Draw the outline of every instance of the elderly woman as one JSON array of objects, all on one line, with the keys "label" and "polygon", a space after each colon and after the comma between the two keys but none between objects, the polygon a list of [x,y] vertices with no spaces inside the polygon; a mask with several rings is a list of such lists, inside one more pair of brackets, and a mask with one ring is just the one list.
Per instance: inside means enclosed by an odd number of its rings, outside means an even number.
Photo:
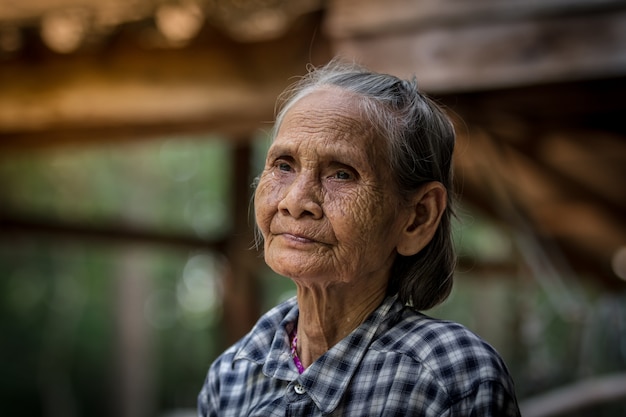
[{"label": "elderly woman", "polygon": [[268,311],[245,337],[226,351],[212,364],[198,400],[199,416],[519,416],[513,384],[504,364],[494,349],[461,325],[431,318],[418,312],[440,304],[450,293],[455,260],[451,238],[453,127],[441,109],[417,90],[416,83],[336,62],[312,71],[289,91],[276,120],[273,141],[256,189],[254,203],[257,225],[263,239],[265,262],[276,272],[295,281],[297,296]]}]

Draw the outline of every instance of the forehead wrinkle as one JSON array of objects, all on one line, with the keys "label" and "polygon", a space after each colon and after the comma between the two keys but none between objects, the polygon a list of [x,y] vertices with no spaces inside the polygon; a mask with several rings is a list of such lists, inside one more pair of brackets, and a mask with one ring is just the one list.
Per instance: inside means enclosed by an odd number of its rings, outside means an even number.
[{"label": "forehead wrinkle", "polygon": [[286,148],[295,152],[304,144],[313,140],[319,141],[319,145],[313,146],[314,150],[307,158],[323,158],[327,159],[358,158],[362,169],[373,172],[377,176],[389,176],[386,161],[388,157],[388,152],[385,139],[379,135],[377,130],[365,116],[360,104],[364,98],[358,94],[333,87],[318,90],[301,98],[287,111],[277,132],[275,139],[284,144]]},{"label": "forehead wrinkle", "polygon": [[334,108],[328,109],[321,108],[306,109],[294,108],[288,115],[284,123],[290,128],[293,124],[303,133],[316,134],[325,133],[329,135],[343,137],[351,137],[355,135],[362,135],[366,132],[365,125],[362,120],[355,115],[347,114],[341,109]]},{"label": "forehead wrinkle", "polygon": [[365,99],[361,95],[335,86],[326,86],[313,91],[296,101],[285,116],[289,115],[289,118],[298,119],[305,121],[315,120],[328,123],[337,123],[341,130],[350,134],[364,134],[368,129],[369,124],[365,122],[360,104]]},{"label": "forehead wrinkle", "polygon": [[299,142],[304,140],[319,139],[332,148],[336,145],[352,147],[359,145],[357,149],[365,150],[371,158],[368,151],[374,144],[374,130],[355,115],[346,114],[340,109],[333,110],[316,108],[307,110],[296,107],[289,112],[278,132],[277,138]]}]

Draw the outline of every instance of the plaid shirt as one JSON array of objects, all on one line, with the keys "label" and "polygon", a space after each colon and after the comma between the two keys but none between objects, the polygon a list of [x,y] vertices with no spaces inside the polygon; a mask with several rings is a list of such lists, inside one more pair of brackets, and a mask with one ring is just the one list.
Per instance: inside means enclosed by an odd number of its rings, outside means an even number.
[{"label": "plaid shirt", "polygon": [[211,365],[207,378],[198,398],[198,416],[236,417],[251,416],[267,417],[276,416],[438,416],[519,416],[513,383],[503,362],[496,351],[484,341],[459,324],[434,319],[405,307],[394,297],[389,297],[361,325],[308,367],[303,374],[299,374],[290,355],[289,334],[297,320],[299,312],[295,297],[279,305],[262,317],[250,333],[226,351]]}]

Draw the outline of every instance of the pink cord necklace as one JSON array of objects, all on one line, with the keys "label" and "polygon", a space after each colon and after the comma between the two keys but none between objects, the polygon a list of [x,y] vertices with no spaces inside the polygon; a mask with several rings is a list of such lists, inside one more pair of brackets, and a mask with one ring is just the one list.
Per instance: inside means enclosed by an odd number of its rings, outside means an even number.
[{"label": "pink cord necklace", "polygon": [[303,373],[305,369],[302,363],[297,354],[297,328],[294,328],[294,329],[291,336],[292,341],[291,342],[291,355],[293,359],[295,365],[299,373],[301,374]]}]

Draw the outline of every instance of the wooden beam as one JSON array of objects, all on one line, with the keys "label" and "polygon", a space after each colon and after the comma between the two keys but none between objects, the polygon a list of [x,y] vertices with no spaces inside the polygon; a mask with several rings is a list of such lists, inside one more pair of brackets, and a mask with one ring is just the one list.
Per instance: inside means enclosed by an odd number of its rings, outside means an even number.
[{"label": "wooden beam", "polygon": [[469,2],[461,2],[454,0],[387,0],[383,2],[376,0],[334,0],[329,3],[325,28],[332,38],[346,38],[378,36],[382,33],[414,31],[429,27],[453,27],[467,25],[542,19],[547,17],[596,14],[608,12],[625,7],[622,0],[549,0],[514,2],[495,0],[476,0]]},{"label": "wooden beam", "polygon": [[15,213],[2,212],[0,218],[0,230],[3,238],[27,235],[55,239],[79,239],[84,241],[111,242],[116,244],[132,242],[136,243],[167,246],[184,250],[195,249],[207,249],[222,253],[226,252],[227,245],[225,239],[206,240],[192,235],[167,233],[161,233],[153,230],[141,229],[131,225],[119,223],[113,224],[93,224],[29,217]]},{"label": "wooden beam", "polygon": [[619,179],[626,179],[626,137],[595,130],[564,130],[553,132],[548,131],[539,138],[537,158],[548,171],[557,173],[561,177],[576,184],[576,188],[583,189],[591,196],[596,196],[592,200],[604,207],[616,217],[622,218],[626,210],[626,192],[619,184]]},{"label": "wooden beam", "polygon": [[318,13],[312,13],[297,20],[286,36],[270,41],[251,43],[236,42],[207,28],[189,47],[175,49],[150,48],[141,43],[142,28],[120,27],[118,33],[110,38],[110,42],[98,49],[64,56],[54,54],[32,45],[30,53],[27,44],[23,57],[3,63],[0,69],[0,151],[55,145],[59,143],[88,143],[124,139],[134,136],[154,136],[169,132],[198,132],[221,133],[235,137],[250,137],[251,132],[271,125],[276,97],[291,81],[294,75],[306,73],[306,64],[326,62],[329,50],[325,40],[317,31],[321,17]]},{"label": "wooden beam", "polygon": [[593,377],[577,381],[537,396],[526,399],[520,402],[520,409],[525,417],[547,417],[560,416],[585,410],[592,411],[591,407],[607,403],[619,401],[626,398],[626,373],[616,373],[607,375]]},{"label": "wooden beam", "polygon": [[[623,3],[618,7],[614,1],[610,9],[599,9],[590,15],[568,14],[562,1],[560,9],[556,8],[537,17],[513,20],[485,19],[474,21],[470,19],[452,24],[445,22],[424,24],[408,11],[417,8],[421,2],[397,1],[405,6],[400,9],[416,19],[398,17],[399,12],[384,2],[384,9],[374,8],[372,1],[356,8],[361,14],[370,12],[370,18],[382,22],[364,35],[356,30],[343,32],[338,29],[341,25],[333,23],[333,8],[329,12],[328,34],[334,41],[335,50],[338,54],[361,62],[376,70],[408,77],[416,74],[422,90],[432,93],[471,91],[617,76],[626,74],[626,8]],[[474,6],[474,2],[465,6],[453,2],[463,10]],[[496,2],[487,2],[497,11]],[[433,8],[436,2],[425,2]],[[449,8],[451,2],[440,2]],[[540,2],[531,2],[538,9]],[[368,27],[365,22],[359,27]]]},{"label": "wooden beam", "polygon": [[571,264],[587,272],[608,288],[623,288],[625,282],[618,279],[611,269],[611,258],[626,240],[626,224],[621,216],[600,204],[594,194],[587,191],[576,182],[561,175],[555,175],[550,168],[520,152],[510,145],[490,136],[485,131],[473,131],[469,136],[465,134],[459,135],[455,167],[463,199],[481,208],[512,228],[525,227],[520,221],[531,222],[539,238],[555,242],[562,248]]}]

